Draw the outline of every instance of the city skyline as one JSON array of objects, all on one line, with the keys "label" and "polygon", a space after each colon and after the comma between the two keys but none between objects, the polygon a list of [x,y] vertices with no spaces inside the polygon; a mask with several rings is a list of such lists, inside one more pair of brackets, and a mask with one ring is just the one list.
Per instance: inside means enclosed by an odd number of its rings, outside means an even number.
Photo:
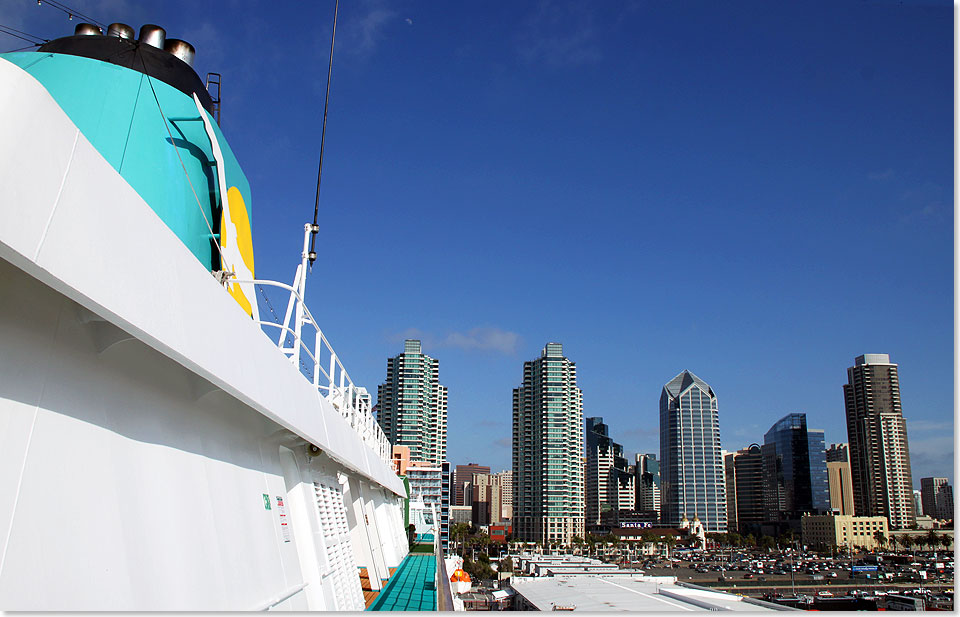
[{"label": "city skyline", "polygon": [[[340,5],[320,205],[319,257],[308,279],[306,302],[355,382],[372,392],[383,379],[383,364],[406,338],[420,338],[428,354],[441,360],[448,399],[448,449],[453,463],[481,462],[497,469],[510,469],[511,390],[516,386],[516,365],[537,354],[544,341],[561,341],[577,363],[585,415],[605,417],[627,454],[658,452],[656,404],[663,382],[687,367],[712,385],[721,401],[721,445],[732,452],[759,441],[774,419],[805,412],[811,425],[824,429],[827,443],[846,442],[842,386],[851,357],[885,352],[897,361],[914,477],[953,477],[953,114],[953,5],[938,2],[685,4],[642,2],[607,4],[565,2],[426,5],[366,1]],[[257,277],[290,283],[300,258],[303,224],[312,218],[333,3],[245,3],[239,11],[222,11],[201,2],[111,3],[77,0],[71,5],[104,23],[157,24],[196,47],[196,72],[223,74],[223,131],[249,179]],[[0,5],[0,23],[49,39],[71,34],[78,20],[27,0]],[[24,47],[25,42],[0,37],[2,51]],[[358,292],[330,293],[345,281]]]}]

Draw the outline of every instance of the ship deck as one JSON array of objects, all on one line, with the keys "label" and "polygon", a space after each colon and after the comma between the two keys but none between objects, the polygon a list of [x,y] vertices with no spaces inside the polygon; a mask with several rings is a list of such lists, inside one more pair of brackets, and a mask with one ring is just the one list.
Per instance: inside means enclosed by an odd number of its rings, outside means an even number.
[{"label": "ship deck", "polygon": [[437,607],[437,596],[435,580],[436,558],[433,554],[409,554],[402,562],[385,587],[366,608],[370,611],[435,611]]}]

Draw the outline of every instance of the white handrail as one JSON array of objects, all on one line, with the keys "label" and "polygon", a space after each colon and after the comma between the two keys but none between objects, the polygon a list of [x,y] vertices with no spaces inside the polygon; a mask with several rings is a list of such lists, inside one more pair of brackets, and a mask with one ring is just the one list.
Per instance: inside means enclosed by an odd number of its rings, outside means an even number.
[{"label": "white handrail", "polygon": [[[389,464],[391,457],[391,446],[381,428],[372,414],[369,395],[366,389],[355,385],[332,346],[325,336],[303,300],[306,269],[302,263],[297,269],[294,285],[289,285],[275,281],[258,279],[230,279],[233,284],[276,287],[288,291],[290,295],[283,324],[261,320],[254,320],[265,332],[267,327],[280,329],[279,339],[274,339],[281,352],[288,356],[295,366],[303,365],[312,375],[312,382],[319,395],[325,397],[357,433],[366,445],[378,453],[383,461]],[[315,333],[313,351],[303,337],[302,325],[310,325]],[[321,361],[321,353],[329,353],[329,370]],[[292,347],[284,345],[288,338],[292,338]]]}]

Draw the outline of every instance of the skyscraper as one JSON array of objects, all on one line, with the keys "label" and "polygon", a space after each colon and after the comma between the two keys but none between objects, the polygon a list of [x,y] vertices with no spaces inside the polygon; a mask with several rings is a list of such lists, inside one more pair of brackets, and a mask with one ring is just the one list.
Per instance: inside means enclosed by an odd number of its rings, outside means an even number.
[{"label": "skyscraper", "polygon": [[886,516],[892,529],[910,528],[917,520],[912,494],[912,480],[906,426],[901,407],[897,365],[890,362],[889,354],[865,354],[855,358],[855,365],[847,369],[848,383],[843,385],[854,497],[854,507],[858,516]]},{"label": "skyscraper", "polygon": [[661,507],[660,480],[660,467],[655,454],[637,454],[635,466],[636,480],[636,509],[642,511],[655,512],[659,515]]},{"label": "skyscraper", "polygon": [[453,505],[470,505],[470,497],[465,495],[465,491],[470,491],[469,485],[474,474],[490,474],[490,467],[473,463],[469,463],[466,465],[456,465],[454,470],[453,483],[454,488],[452,498]]},{"label": "skyscraper", "polygon": [[576,384],[576,365],[564,356],[561,343],[548,343],[537,359],[523,363],[523,384],[513,390],[513,491],[514,536],[519,540],[569,543],[575,535],[584,537],[584,503],[582,419],[582,394]]},{"label": "skyscraper", "polygon": [[735,530],[742,534],[753,533],[758,534],[760,525],[765,519],[764,501],[763,458],[759,444],[752,444],[746,448],[725,456],[726,491],[727,501],[728,527],[731,531]]},{"label": "skyscraper", "polygon": [[512,470],[505,470],[494,475],[494,483],[501,487],[501,520],[496,522],[512,521],[513,515],[513,474]]},{"label": "skyscraper", "polygon": [[635,489],[632,476],[627,473],[628,464],[623,455],[623,448],[609,436],[609,427],[603,421],[602,417],[592,417],[586,419],[586,454],[585,501],[586,523],[588,527],[600,523],[602,513],[614,509],[633,509],[635,504]]},{"label": "skyscraper", "polygon": [[830,461],[826,463],[828,474],[830,497],[830,507],[833,512],[842,515],[855,515],[850,463],[845,460],[842,461]]},{"label": "skyscraper", "polygon": [[936,519],[945,520],[954,520],[954,507],[952,489],[947,478],[935,477],[928,477],[920,479],[922,509],[926,515]]},{"label": "skyscraper", "polygon": [[764,473],[764,499],[767,511],[766,520],[771,521],[797,518],[803,513],[825,514],[830,508],[830,497],[825,455],[823,430],[808,430],[804,413],[792,413],[778,420],[765,435],[762,450]]},{"label": "skyscraper", "polygon": [[710,386],[686,369],[665,385],[660,398],[661,518],[666,525],[678,525],[684,516],[690,520],[697,516],[708,532],[727,532],[727,522],[725,482],[719,431],[717,399]]},{"label": "skyscraper", "polygon": [[825,453],[827,463],[834,462],[849,462],[849,446],[845,443],[841,443],[837,444],[831,444]]},{"label": "skyscraper", "polygon": [[404,352],[388,360],[386,382],[378,386],[377,420],[391,444],[409,446],[411,462],[440,467],[446,459],[447,415],[447,388],[439,384],[439,362],[422,353],[420,340],[407,340],[404,344]]}]

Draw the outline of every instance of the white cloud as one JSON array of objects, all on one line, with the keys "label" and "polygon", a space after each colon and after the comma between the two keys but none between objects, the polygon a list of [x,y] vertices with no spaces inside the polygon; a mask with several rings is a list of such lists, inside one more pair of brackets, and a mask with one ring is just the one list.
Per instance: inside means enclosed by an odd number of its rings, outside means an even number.
[{"label": "white cloud", "polygon": [[509,355],[516,353],[520,340],[519,334],[494,327],[482,326],[473,328],[464,332],[450,332],[443,335],[438,335],[415,328],[408,328],[389,337],[392,342],[397,342],[408,339],[417,339],[422,341],[426,354],[430,348],[456,348],[468,351],[493,351]]},{"label": "white cloud", "polygon": [[[397,17],[397,12],[380,0],[365,2],[361,15],[344,20],[343,27],[343,51],[356,56],[365,57],[374,53],[380,41],[383,37],[385,28]],[[412,23],[411,19],[408,23]]]},{"label": "white cloud", "polygon": [[907,423],[908,433],[923,432],[948,432],[952,433],[954,429],[954,423],[950,421],[913,420],[907,419]]},{"label": "white cloud", "polygon": [[517,38],[519,52],[522,60],[528,64],[544,64],[557,68],[571,66],[575,67],[599,61],[602,55],[598,45],[593,15],[587,6],[570,2],[557,2],[546,0],[541,2],[535,14],[527,20]]}]

